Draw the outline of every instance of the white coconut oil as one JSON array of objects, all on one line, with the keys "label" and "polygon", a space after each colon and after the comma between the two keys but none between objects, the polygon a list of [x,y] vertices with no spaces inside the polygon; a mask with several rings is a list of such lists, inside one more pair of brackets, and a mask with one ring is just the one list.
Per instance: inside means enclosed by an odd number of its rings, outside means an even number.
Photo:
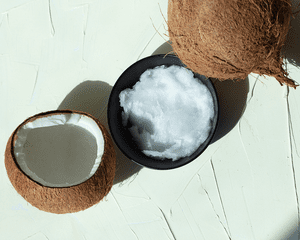
[{"label": "white coconut oil", "polygon": [[214,108],[212,95],[207,87],[198,79],[194,77],[193,72],[185,68],[173,65],[169,67],[163,65],[155,68],[146,70],[141,76],[139,81],[134,85],[133,89],[125,89],[119,94],[120,104],[124,110],[122,113],[123,121],[123,126],[127,126],[128,120],[130,124],[129,130],[143,152],[148,156],[158,157],[161,159],[169,158],[174,161],[192,154],[207,138],[211,129],[212,120],[214,115]]}]

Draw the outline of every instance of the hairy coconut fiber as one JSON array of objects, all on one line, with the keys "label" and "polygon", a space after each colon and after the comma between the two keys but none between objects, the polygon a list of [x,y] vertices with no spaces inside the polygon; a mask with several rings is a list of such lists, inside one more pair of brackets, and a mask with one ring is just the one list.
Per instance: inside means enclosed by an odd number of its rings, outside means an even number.
[{"label": "hairy coconut fiber", "polygon": [[[80,211],[90,207],[97,203],[106,196],[112,187],[115,174],[116,162],[116,156],[112,140],[104,126],[95,118],[89,114],[83,112],[70,110],[57,110],[38,114],[29,118],[22,123],[17,128],[12,134],[7,143],[5,154],[5,165],[8,176],[13,186],[20,195],[33,206],[41,210],[48,212],[60,214]],[[27,123],[46,116],[61,114],[69,114],[71,113],[81,114],[91,118],[95,121],[101,130],[104,138],[104,151],[100,165],[92,177],[81,184],[69,187],[51,187],[43,186],[29,178],[19,167],[14,154],[14,147],[17,137],[17,133],[20,128]]]},{"label": "hairy coconut fiber", "polygon": [[261,75],[268,75],[276,78],[281,85],[285,84],[291,87],[296,88],[295,82],[287,77],[288,73],[283,68],[283,59],[281,55],[281,49],[284,44],[290,25],[290,18],[292,14],[291,4],[290,0],[169,0],[168,5],[168,28],[169,36],[174,52],[189,69],[203,75],[221,80],[231,79],[235,79],[239,80],[244,79],[252,72]]}]

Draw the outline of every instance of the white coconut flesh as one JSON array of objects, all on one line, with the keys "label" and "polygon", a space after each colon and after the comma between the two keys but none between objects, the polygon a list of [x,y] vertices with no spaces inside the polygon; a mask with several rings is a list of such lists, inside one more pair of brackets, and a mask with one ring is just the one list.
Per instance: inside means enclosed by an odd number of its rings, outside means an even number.
[{"label": "white coconut flesh", "polygon": [[104,151],[104,140],[102,132],[98,125],[91,117],[79,114],[69,114],[51,115],[39,118],[21,127],[17,133],[17,138],[14,149],[14,154],[17,162],[22,171],[33,180],[45,186],[52,187],[67,187],[76,185],[81,183],[93,176],[101,162]]}]

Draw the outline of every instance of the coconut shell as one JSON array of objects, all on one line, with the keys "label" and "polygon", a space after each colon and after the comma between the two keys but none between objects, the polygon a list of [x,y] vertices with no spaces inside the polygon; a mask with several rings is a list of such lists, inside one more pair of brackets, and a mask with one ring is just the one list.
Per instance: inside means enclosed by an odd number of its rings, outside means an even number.
[{"label": "coconut shell", "polygon": [[283,58],[281,55],[281,50],[286,38],[290,25],[290,18],[292,14],[292,9],[290,0],[205,0],[169,0],[168,5],[168,28],[169,36],[174,52],[189,69],[205,76],[221,80],[232,79],[240,80],[244,79],[252,72],[261,75],[268,75],[276,78],[281,85],[285,84],[291,87],[296,88],[295,80],[288,78],[288,73],[283,67]]},{"label": "coconut shell", "polygon": [[[59,110],[55,111],[51,111],[38,114],[29,118],[19,125],[8,140],[5,153],[5,165],[8,176],[13,186],[20,195],[33,206],[43,211],[60,214],[81,211],[90,207],[97,203],[106,196],[112,187],[115,174],[116,164],[116,156],[112,140],[108,132],[100,122],[90,114],[78,111],[68,110]],[[28,177],[19,167],[14,155],[14,147],[17,137],[17,133],[22,126],[39,118],[51,115],[75,113],[87,116],[93,119],[97,124],[101,130],[104,138],[104,153],[100,164],[94,175],[83,183],[69,187],[48,187],[42,185]]]}]

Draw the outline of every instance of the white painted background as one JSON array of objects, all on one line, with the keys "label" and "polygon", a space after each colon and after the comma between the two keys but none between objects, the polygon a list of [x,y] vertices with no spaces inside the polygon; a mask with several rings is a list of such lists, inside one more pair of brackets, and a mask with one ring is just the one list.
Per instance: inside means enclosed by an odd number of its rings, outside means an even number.
[{"label": "white painted background", "polygon": [[[88,112],[99,118],[107,127],[106,108],[109,92],[123,71],[138,60],[151,55],[167,40],[167,26],[160,11],[167,18],[167,0],[0,0],[0,156],[0,240],[92,240],[96,239],[113,240],[194,240],[282,240],[293,234],[290,239],[298,239],[295,232],[299,224],[299,207],[298,200],[300,181],[300,90],[289,89],[285,86],[280,86],[275,79],[249,75],[245,96],[246,105],[244,114],[232,130],[210,146],[201,156],[187,166],[169,171],[157,171],[138,167],[118,152],[118,165],[116,181],[111,191],[103,201],[87,210],[72,214],[58,215],[40,211],[29,204],[14,190],[7,176],[4,164],[4,152],[7,141],[14,129],[27,118],[37,113],[68,107]],[[300,83],[299,57],[300,23],[299,18],[294,19],[287,44],[287,49],[296,66],[288,63],[288,69],[292,78]],[[241,92],[238,83],[231,83],[233,87],[222,92],[225,105],[234,110],[225,118],[229,125]],[[222,90],[228,84],[215,82]]]}]

